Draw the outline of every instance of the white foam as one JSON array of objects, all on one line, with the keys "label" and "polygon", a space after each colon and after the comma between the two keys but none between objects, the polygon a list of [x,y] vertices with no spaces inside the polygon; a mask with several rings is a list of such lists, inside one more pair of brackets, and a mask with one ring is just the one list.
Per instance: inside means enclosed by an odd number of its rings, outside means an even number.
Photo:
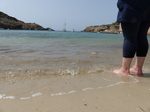
[{"label": "white foam", "polygon": [[41,96],[43,94],[41,93],[36,93],[31,96],[34,97]]},{"label": "white foam", "polygon": [[19,99],[23,100],[27,100],[32,98],[30,97],[23,97]]},{"label": "white foam", "polygon": [[3,99],[15,99],[15,96],[5,96],[7,97],[3,97]]},{"label": "white foam", "polygon": [[96,54],[96,52],[91,52],[92,54]]},{"label": "white foam", "polygon": [[101,70],[98,68],[99,69],[95,68],[97,69],[90,70],[86,73],[95,73]]},{"label": "white foam", "polygon": [[67,93],[65,92],[61,92],[59,93],[51,94],[51,96],[65,95]]},{"label": "white foam", "polygon": [[74,91],[69,91],[68,94],[71,94],[77,92],[76,90],[72,90]]},{"label": "white foam", "polygon": [[15,96],[7,96],[4,94],[0,94],[0,99],[15,99]]},{"label": "white foam", "polygon": [[0,94],[0,99],[1,99],[7,95],[4,94]]},{"label": "white foam", "polygon": [[66,69],[66,72],[72,75],[77,75],[78,73],[78,71]]},{"label": "white foam", "polygon": [[59,73],[61,74],[59,75],[71,74],[69,75],[75,76],[73,75],[78,75],[78,71],[76,70],[72,70],[68,69],[64,70],[59,69],[58,72]]},{"label": "white foam", "polygon": [[82,91],[85,91],[95,89],[93,88],[89,88],[91,87],[82,89]]},{"label": "white foam", "polygon": [[72,91],[66,92],[62,92],[53,94],[50,95],[52,96],[65,95],[75,93],[78,91],[74,90]]}]

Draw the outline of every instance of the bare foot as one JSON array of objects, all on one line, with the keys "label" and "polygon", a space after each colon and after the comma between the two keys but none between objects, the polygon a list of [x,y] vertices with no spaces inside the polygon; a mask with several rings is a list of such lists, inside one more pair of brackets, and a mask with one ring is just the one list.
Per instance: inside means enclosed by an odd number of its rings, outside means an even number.
[{"label": "bare foot", "polygon": [[133,68],[130,69],[130,71],[132,74],[142,76],[143,74],[142,70],[138,70],[138,69],[133,67]]},{"label": "bare foot", "polygon": [[119,70],[114,70],[113,73],[123,75],[129,75],[131,74],[127,71],[121,70],[123,69],[117,69]]}]

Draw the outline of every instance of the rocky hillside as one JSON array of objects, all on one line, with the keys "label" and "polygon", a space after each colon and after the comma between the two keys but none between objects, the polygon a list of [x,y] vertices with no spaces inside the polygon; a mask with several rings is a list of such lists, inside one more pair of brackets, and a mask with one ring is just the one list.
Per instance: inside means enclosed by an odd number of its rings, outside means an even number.
[{"label": "rocky hillside", "polygon": [[119,31],[119,23],[116,22],[116,23],[109,24],[107,25],[93,26],[86,27],[83,31],[84,32],[91,32],[100,33],[98,32],[103,33],[118,33]]},{"label": "rocky hillside", "polygon": [[[82,31],[85,32],[89,32],[102,33],[117,33],[115,34],[122,32],[122,30],[120,24],[121,23],[116,22],[114,23],[106,25],[95,26],[91,26],[87,27]],[[150,27],[147,34],[150,35]]]},{"label": "rocky hillside", "polygon": [[53,29],[49,28],[44,28],[41,26],[35,23],[25,23],[22,21],[16,19],[16,18],[9,16],[6,14],[2,12],[0,12],[0,29],[12,29],[27,30],[49,30],[53,31]]}]

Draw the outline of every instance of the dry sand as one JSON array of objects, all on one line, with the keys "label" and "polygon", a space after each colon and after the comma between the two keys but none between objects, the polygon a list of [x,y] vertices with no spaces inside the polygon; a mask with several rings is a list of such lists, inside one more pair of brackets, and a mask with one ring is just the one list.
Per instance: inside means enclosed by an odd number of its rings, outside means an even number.
[{"label": "dry sand", "polygon": [[19,80],[15,82],[1,82],[1,92],[5,90],[5,95],[4,93],[0,95],[0,112],[150,112],[150,84],[149,77],[150,79],[150,74],[146,74],[145,77],[127,76],[118,76],[112,73],[103,73],[91,75],[83,76],[59,76],[55,77],[51,76],[52,77],[42,76],[37,78],[31,79],[25,79]]}]

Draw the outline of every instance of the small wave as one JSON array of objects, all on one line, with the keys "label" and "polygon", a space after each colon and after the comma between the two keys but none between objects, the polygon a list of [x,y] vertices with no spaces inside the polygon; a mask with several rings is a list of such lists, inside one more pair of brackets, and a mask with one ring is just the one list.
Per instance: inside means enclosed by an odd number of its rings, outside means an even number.
[{"label": "small wave", "polygon": [[99,73],[107,71],[109,71],[109,67],[110,68],[112,67],[100,66],[92,66],[90,67],[76,67],[65,68],[49,69],[37,69],[31,70],[33,69],[22,70],[21,68],[16,70],[14,69],[4,70],[0,70],[0,78],[1,78],[0,80],[5,78],[9,78],[7,79],[11,78],[16,77],[16,78],[20,76],[31,78],[38,77],[42,75],[49,75],[47,76],[54,75],[72,75],[70,76],[79,75],[85,75],[95,73]]}]

